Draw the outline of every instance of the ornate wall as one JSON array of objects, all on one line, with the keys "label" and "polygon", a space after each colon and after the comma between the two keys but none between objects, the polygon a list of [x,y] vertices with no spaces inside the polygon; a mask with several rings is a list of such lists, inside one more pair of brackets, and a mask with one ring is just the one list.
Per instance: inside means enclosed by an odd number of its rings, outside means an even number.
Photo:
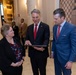
[{"label": "ornate wall", "polygon": [[13,5],[13,0],[3,0],[3,5],[4,9],[3,7],[4,13],[4,19],[9,23],[11,23],[12,20],[14,15],[13,14],[14,10]]},{"label": "ornate wall", "polygon": [[60,0],[60,7],[63,8],[66,14],[66,17],[67,21],[71,22],[72,12],[74,8],[75,2],[75,0]]}]

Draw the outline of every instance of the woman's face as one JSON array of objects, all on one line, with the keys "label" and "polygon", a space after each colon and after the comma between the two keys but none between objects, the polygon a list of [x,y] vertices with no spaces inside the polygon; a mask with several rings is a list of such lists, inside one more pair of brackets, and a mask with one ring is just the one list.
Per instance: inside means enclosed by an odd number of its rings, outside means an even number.
[{"label": "woman's face", "polygon": [[10,28],[7,32],[6,36],[11,37],[15,36],[14,35],[14,32],[11,26]]}]

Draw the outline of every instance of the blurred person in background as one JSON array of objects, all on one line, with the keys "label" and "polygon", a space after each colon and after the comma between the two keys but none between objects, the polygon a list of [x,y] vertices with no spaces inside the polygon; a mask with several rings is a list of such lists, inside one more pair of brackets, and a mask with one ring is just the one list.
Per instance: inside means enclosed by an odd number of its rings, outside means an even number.
[{"label": "blurred person in background", "polygon": [[2,21],[2,25],[6,25],[7,23],[3,18]]},{"label": "blurred person in background", "polygon": [[21,42],[23,46],[24,46],[26,34],[27,26],[27,24],[25,23],[23,18],[21,18],[21,22],[19,26],[19,33]]},{"label": "blurred person in background", "polygon": [[18,38],[20,41],[19,31],[19,27],[17,26],[15,21],[13,19],[12,23],[12,27],[14,32],[14,37]]}]

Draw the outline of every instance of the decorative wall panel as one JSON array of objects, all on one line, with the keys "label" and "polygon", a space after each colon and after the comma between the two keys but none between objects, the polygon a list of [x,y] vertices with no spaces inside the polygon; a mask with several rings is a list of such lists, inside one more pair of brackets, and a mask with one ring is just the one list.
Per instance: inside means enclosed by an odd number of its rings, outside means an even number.
[{"label": "decorative wall panel", "polygon": [[74,9],[75,1],[73,0],[60,0],[60,7],[63,8],[66,14],[66,17],[67,21],[71,22],[71,18],[73,9]]}]

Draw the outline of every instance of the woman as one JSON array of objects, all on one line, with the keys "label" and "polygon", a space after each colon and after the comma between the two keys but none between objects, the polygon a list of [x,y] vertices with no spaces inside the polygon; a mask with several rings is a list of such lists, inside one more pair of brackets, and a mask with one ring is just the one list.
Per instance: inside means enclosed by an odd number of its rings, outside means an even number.
[{"label": "woman", "polygon": [[7,25],[3,25],[1,29],[1,34],[3,35],[3,39],[1,39],[0,44],[0,70],[2,71],[2,75],[22,75],[22,66],[24,58],[25,52],[20,43],[17,39],[13,38],[14,34],[14,32],[11,26]]}]

